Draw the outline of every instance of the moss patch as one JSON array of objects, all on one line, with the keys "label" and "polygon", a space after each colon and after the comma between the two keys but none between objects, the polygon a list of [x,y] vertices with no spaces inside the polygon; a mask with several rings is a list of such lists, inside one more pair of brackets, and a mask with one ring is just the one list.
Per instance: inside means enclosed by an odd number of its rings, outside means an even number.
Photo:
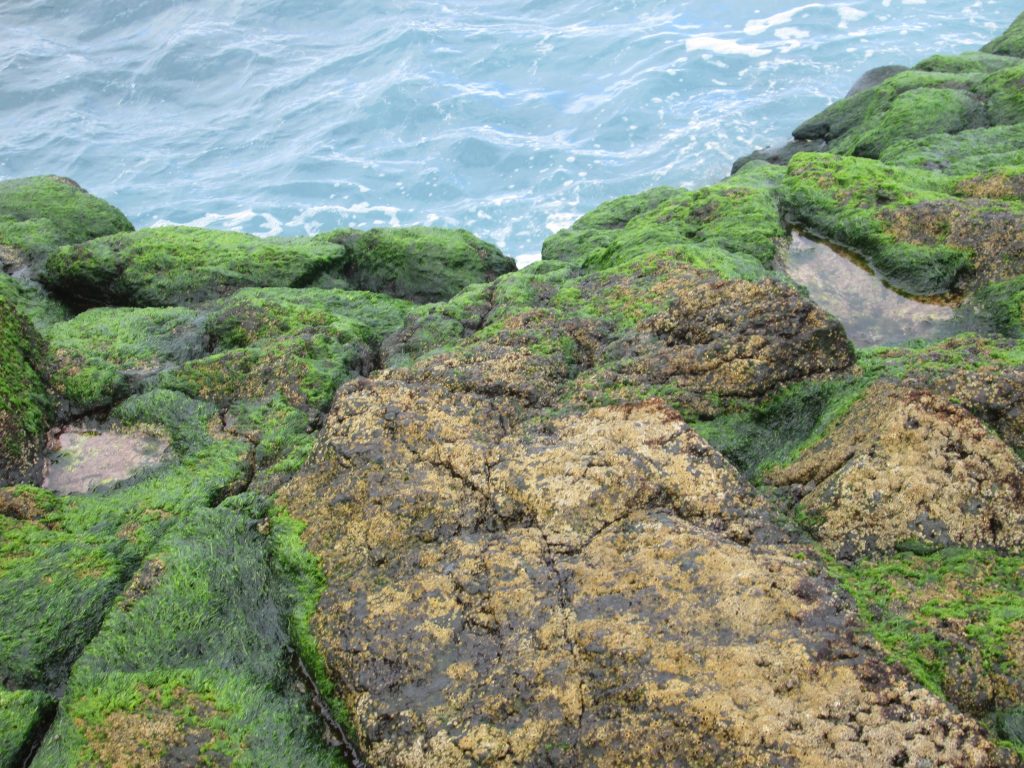
[{"label": "moss patch", "polygon": [[56,703],[47,695],[37,691],[24,690],[10,691],[0,688],[0,768],[22,768],[35,742],[42,735],[42,731],[48,724]]},{"label": "moss patch", "polygon": [[165,227],[100,238],[81,245],[65,247],[48,258],[42,280],[57,293],[73,303],[88,306],[105,303],[134,306],[169,306],[195,303],[225,295],[247,286],[295,287],[309,285],[325,274],[340,268],[344,262],[344,249],[323,239],[298,238],[293,240],[256,237],[252,235],[187,227]]},{"label": "moss patch", "polygon": [[1024,649],[1020,644],[1024,623],[1024,557],[1004,556],[988,551],[949,549],[926,555],[905,552],[874,562],[862,561],[848,567],[833,561],[829,570],[853,596],[867,629],[880,641],[892,659],[903,664],[927,688],[954,701],[962,709],[986,721],[1012,747],[1024,755],[1024,744],[1014,726],[1013,715],[1024,703]]},{"label": "moss patch", "polygon": [[516,268],[514,261],[504,255],[494,246],[481,240],[465,230],[453,230],[425,227],[390,228],[365,231],[342,230],[319,236],[323,240],[344,245],[347,257],[344,275],[353,288],[387,294],[419,303],[442,301],[451,298],[469,285],[489,281]]},{"label": "moss patch", "polygon": [[0,182],[0,245],[14,248],[32,262],[46,256],[60,246],[79,243],[101,236],[132,231],[134,227],[123,214],[108,203],[89,194],[71,180],[53,176],[39,176]]},{"label": "moss patch", "polygon": [[56,366],[53,382],[56,391],[69,402],[73,411],[86,412],[110,405],[126,397],[161,370],[202,354],[205,349],[205,339],[199,314],[188,308],[98,308],[81,313],[68,321],[55,325],[47,332]]}]

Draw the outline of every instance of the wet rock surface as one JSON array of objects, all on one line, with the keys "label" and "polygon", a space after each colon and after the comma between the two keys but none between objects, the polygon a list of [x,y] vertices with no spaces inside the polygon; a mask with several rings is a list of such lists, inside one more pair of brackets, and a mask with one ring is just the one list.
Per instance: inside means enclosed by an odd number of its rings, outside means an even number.
[{"label": "wet rock surface", "polygon": [[43,488],[59,493],[87,493],[103,485],[126,480],[144,469],[157,466],[168,458],[169,441],[159,436],[140,434],[127,434],[101,428],[93,429],[83,425],[65,428],[51,439],[51,449],[44,468]]},{"label": "wet rock surface", "polygon": [[[337,232],[285,241],[179,227],[135,232],[119,213],[63,178],[0,182],[0,342],[0,484],[0,508],[0,764],[83,765],[449,766],[586,765],[1014,767],[1024,761],[1024,463],[1024,272],[1020,242],[1024,109],[1018,23],[981,53],[933,56],[910,70],[876,70],[846,98],[798,127],[799,143],[749,159],[728,180],[696,191],[659,188],[605,203],[544,243],[544,259],[522,270],[467,232],[418,228]],[[64,441],[99,441],[89,463],[41,488],[46,431],[81,418],[118,427],[97,436],[65,430]],[[779,268],[793,225],[864,260],[863,270]],[[882,285],[897,286],[906,302],[962,291],[949,338],[937,338]],[[882,327],[885,335],[863,336],[847,310]]]}]

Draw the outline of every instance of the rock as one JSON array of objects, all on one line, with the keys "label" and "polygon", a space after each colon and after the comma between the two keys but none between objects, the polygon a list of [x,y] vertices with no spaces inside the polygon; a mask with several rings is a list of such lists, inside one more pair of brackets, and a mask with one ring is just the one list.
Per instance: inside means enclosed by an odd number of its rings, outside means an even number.
[{"label": "rock", "polygon": [[405,316],[412,308],[408,302],[379,294],[331,289],[272,289],[244,289],[212,309],[205,327],[209,335],[208,355],[189,361],[160,377],[160,384],[226,406],[239,400],[264,400],[281,393],[291,405],[309,411],[326,411],[337,387],[353,375],[366,374],[375,367],[381,339],[401,327]]},{"label": "rock", "polygon": [[206,353],[207,341],[200,313],[188,308],[96,308],[79,314],[70,320],[53,325],[47,333],[55,365],[53,384],[55,392],[67,401],[71,415],[76,416],[109,407],[140,390],[144,384],[166,370]]},{"label": "rock", "polygon": [[860,76],[847,93],[846,98],[850,97],[879,85],[891,77],[907,70],[908,68],[902,65],[884,65],[869,70]]},{"label": "rock", "polygon": [[326,241],[308,238],[286,239],[260,238],[252,235],[187,227],[163,227],[96,239],[84,244],[62,248],[48,258],[42,277],[43,283],[71,303],[86,307],[104,304],[135,306],[173,306],[193,304],[221,297],[247,286],[293,287],[308,285],[341,269],[344,264],[344,249]]},{"label": "rock", "polygon": [[787,468],[768,474],[768,481],[778,485],[799,484],[811,490],[800,498],[801,514],[816,522],[816,536],[834,553],[843,558],[890,552],[907,541],[919,541],[930,547],[990,547],[1017,552],[1024,546],[1024,463],[967,410],[939,396],[882,382],[868,392],[826,438]]},{"label": "rock", "polygon": [[[706,419],[723,412],[736,400],[758,400],[770,395],[789,382],[843,371],[853,363],[853,349],[840,324],[790,287],[768,279],[757,283],[721,280],[712,274],[681,266],[664,266],[658,273],[658,292],[671,297],[665,312],[653,313],[639,324],[636,332],[605,344],[599,351],[593,370],[581,376],[577,383],[577,398],[586,401],[636,397],[639,392],[671,392],[675,406]],[[630,285],[627,276],[620,274],[590,280],[585,291],[610,293]]]},{"label": "rock", "polygon": [[47,388],[50,366],[46,345],[29,321],[19,313],[8,299],[0,297],[0,486],[21,482],[38,482],[42,479],[43,452],[53,413],[53,406]]},{"label": "rock", "polygon": [[501,253],[497,248],[465,231],[425,227],[407,227],[367,231],[344,230],[320,236],[327,241],[344,245],[347,257],[344,276],[353,288],[387,294],[419,303],[435,302],[450,299],[469,285],[488,282],[501,275],[515,270],[515,262]]},{"label": "rock", "polygon": [[776,165],[786,165],[793,156],[801,152],[823,152],[827,150],[827,144],[822,138],[812,140],[794,140],[778,147],[759,149],[736,160],[733,165],[731,171],[733,175],[753,161],[761,161]]},{"label": "rock", "polygon": [[986,53],[1024,58],[1024,14],[1020,14],[1004,33],[987,44],[981,50]]},{"label": "rock", "polygon": [[39,176],[0,182],[0,264],[9,270],[22,269],[35,272],[47,256],[61,246],[77,243],[106,235],[133,231],[133,226],[121,212],[106,202],[89,194],[72,180],[55,176]]},{"label": "rock", "polygon": [[42,692],[25,690],[11,691],[0,688],[0,768],[19,768],[30,757],[36,741],[48,726],[57,702]]},{"label": "rock", "polygon": [[[311,623],[333,678],[348,700],[361,746],[371,765],[669,764],[752,765],[795,757],[805,764],[862,765],[921,758],[939,765],[997,765],[1000,756],[970,721],[884,667],[870,648],[850,642],[848,617],[810,563],[792,560],[770,545],[784,538],[765,516],[766,507],[728,464],[661,404],[599,409],[557,418],[535,417],[516,400],[456,391],[440,384],[393,373],[382,380],[354,382],[342,390],[307,467],[277,496],[306,526],[305,541],[324,566],[328,585]],[[937,723],[956,735],[934,740],[931,727]],[[840,737],[841,726],[856,716],[860,727]]]},{"label": "rock", "polygon": [[962,204],[946,193],[950,184],[938,174],[890,166],[873,160],[826,154],[806,154],[793,157],[781,189],[781,207],[790,220],[831,241],[864,255],[882,276],[899,288],[915,294],[937,294],[951,291],[960,279],[969,274],[973,262],[971,251],[959,240],[948,244],[944,237],[918,238],[914,226],[909,223],[916,214],[933,206],[956,206]]},{"label": "rock", "polygon": [[913,69],[927,71],[953,73],[978,72],[989,74],[1017,64],[1021,61],[1011,57],[979,52],[967,52],[956,55],[934,55],[918,63]]}]

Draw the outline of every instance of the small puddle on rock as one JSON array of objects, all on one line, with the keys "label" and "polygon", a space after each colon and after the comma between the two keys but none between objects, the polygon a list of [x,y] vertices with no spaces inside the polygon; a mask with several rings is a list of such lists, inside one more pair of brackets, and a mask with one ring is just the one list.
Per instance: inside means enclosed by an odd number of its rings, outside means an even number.
[{"label": "small puddle on rock", "polygon": [[934,340],[951,336],[965,329],[963,321],[956,315],[956,299],[950,296],[934,297],[910,297],[889,287],[861,260],[794,231],[790,248],[782,260],[783,270],[795,281],[807,289],[812,301],[841,321],[851,341],[858,347],[898,344],[916,339]]},{"label": "small puddle on rock", "polygon": [[141,469],[158,465],[166,459],[169,451],[169,441],[160,437],[135,433],[122,433],[106,429],[91,429],[79,425],[67,427],[53,439],[46,462],[43,487],[58,493],[86,493],[101,486],[130,478]]}]

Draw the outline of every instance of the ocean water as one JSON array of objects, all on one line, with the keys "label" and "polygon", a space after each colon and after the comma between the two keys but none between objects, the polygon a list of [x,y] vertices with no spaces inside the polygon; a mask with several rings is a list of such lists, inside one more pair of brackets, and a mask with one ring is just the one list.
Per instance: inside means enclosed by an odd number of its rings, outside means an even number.
[{"label": "ocean water", "polygon": [[992,0],[859,0],[795,3],[790,0],[476,0],[355,2],[351,0],[0,0],[0,179],[46,173],[67,175],[118,206],[140,227],[174,222],[271,234],[307,234],[335,227],[426,224],[466,227],[525,263],[538,254],[544,238],[607,199],[658,185],[699,186],[726,176],[733,158],[759,147],[782,142],[797,123],[843,94],[862,71],[885,63],[911,64],[934,52],[973,50],[1005,28],[1021,9],[1018,3]]}]

